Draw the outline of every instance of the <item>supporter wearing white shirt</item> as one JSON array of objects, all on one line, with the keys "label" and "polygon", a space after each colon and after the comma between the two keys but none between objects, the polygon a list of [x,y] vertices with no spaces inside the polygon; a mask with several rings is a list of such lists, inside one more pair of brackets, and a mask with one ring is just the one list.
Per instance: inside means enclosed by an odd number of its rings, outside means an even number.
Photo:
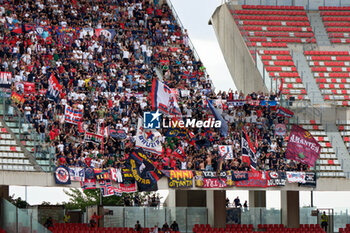
[{"label": "supporter wearing white shirt", "polygon": [[123,50],[123,59],[129,59],[130,53],[128,50]]},{"label": "supporter wearing white shirt", "polygon": [[271,151],[275,152],[277,148],[277,144],[275,140],[274,140],[270,146],[271,150]]},{"label": "supporter wearing white shirt", "polygon": [[257,121],[257,116],[255,112],[252,112],[252,114],[250,118],[251,122],[252,123],[256,123]]},{"label": "supporter wearing white shirt", "polygon": [[91,112],[95,112],[95,109],[98,107],[94,104],[92,104],[90,108],[91,108]]},{"label": "supporter wearing white shirt", "polygon": [[80,110],[84,109],[84,105],[81,103],[80,103],[77,105],[78,109],[82,109]]},{"label": "supporter wearing white shirt", "polygon": [[64,146],[61,141],[60,144],[57,145],[57,149],[58,148],[60,152],[63,152]]}]

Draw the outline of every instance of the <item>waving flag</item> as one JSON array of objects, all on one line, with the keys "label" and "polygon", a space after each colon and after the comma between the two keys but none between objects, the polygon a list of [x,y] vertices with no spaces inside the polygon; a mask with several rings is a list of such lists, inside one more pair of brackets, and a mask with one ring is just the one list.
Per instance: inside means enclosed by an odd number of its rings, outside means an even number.
[{"label": "waving flag", "polygon": [[162,176],[162,172],[156,168],[152,161],[151,161],[143,151],[142,149],[138,149],[138,150],[132,152],[128,158],[126,162],[127,167],[131,170],[132,174],[137,182],[139,191],[154,191],[158,190],[158,187],[157,182]]},{"label": "waving flag", "polygon": [[232,145],[219,145],[219,149],[221,156],[228,160],[230,159],[234,159],[233,150]]},{"label": "waving flag", "polygon": [[182,161],[185,161],[186,157],[187,157],[185,152],[183,148],[180,146],[173,152],[173,154],[174,156]]},{"label": "waving flag", "polygon": [[17,93],[16,92],[12,92],[11,97],[14,102],[23,104],[25,102],[25,98]]},{"label": "waving flag", "polygon": [[315,139],[308,131],[297,125],[293,125],[292,128],[287,146],[286,154],[286,158],[301,162],[302,163],[307,164],[312,167],[314,167],[317,160],[319,156],[321,151],[321,147],[319,143]]},{"label": "waving flag", "polygon": [[35,92],[35,83],[25,82],[23,83],[24,89],[24,93],[27,94],[34,94]]},{"label": "waving flag", "polygon": [[144,119],[140,118],[138,120],[138,124],[136,138],[136,147],[142,148],[146,151],[148,151],[154,153],[161,154],[162,152],[161,135],[157,130],[153,129],[144,129],[143,126],[143,120]]},{"label": "waving flag", "polygon": [[76,37],[80,32],[79,33],[79,28],[67,27],[56,27],[56,30],[59,37],[59,40],[58,45],[61,46],[71,46],[71,45]]},{"label": "waving flag", "polygon": [[190,140],[192,139],[194,135],[193,134],[189,129],[185,127],[181,127],[179,123],[179,120],[175,117],[173,117],[171,121],[171,127],[169,127],[167,131],[165,136],[168,137],[184,137],[188,140]]},{"label": "waving flag", "polygon": [[104,136],[102,135],[92,133],[85,131],[84,140],[86,142],[91,142],[99,144],[102,143],[103,139]]},{"label": "waving flag", "polygon": [[159,109],[159,111],[165,114],[170,115],[179,115],[181,114],[175,94],[174,94],[168,86],[161,82],[156,79],[153,79],[152,90],[151,94],[152,106],[153,110]]},{"label": "waving flag", "polygon": [[277,109],[277,111],[276,112],[278,116],[286,117],[289,118],[293,117],[294,113],[291,111],[281,106]]},{"label": "waving flag", "polygon": [[209,99],[208,101],[207,99],[207,103],[209,107],[209,108],[217,121],[218,119],[221,123],[220,134],[221,132],[222,136],[226,137],[228,134],[228,125],[226,121],[225,121],[221,115],[215,108]]},{"label": "waving flag", "polygon": [[108,39],[109,42],[111,42],[116,34],[116,33],[115,29],[95,29],[95,33],[96,37],[104,36],[104,37]]},{"label": "waving flag", "polygon": [[10,72],[0,72],[0,88],[4,88],[9,89],[11,88],[12,80],[12,73]]},{"label": "waving flag", "polygon": [[49,87],[46,94],[49,99],[57,102],[59,98],[59,96],[62,90],[62,85],[60,85],[53,73],[50,75],[49,82]]},{"label": "waving flag", "polygon": [[241,141],[242,155],[242,160],[243,162],[247,162],[253,170],[256,170],[257,162],[256,151],[248,135],[244,129],[243,128]]},{"label": "waving flag", "polygon": [[82,121],[83,115],[83,114],[82,110],[78,109],[74,109],[68,105],[66,105],[65,112],[65,122],[67,122],[73,124],[77,124]]}]

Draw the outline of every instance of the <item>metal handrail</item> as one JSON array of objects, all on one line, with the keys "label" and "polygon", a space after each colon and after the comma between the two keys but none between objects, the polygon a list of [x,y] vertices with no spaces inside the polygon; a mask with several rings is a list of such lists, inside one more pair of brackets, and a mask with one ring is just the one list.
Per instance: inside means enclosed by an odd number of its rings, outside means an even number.
[{"label": "metal handrail", "polygon": [[[29,122],[21,111],[11,104],[7,106],[14,108],[13,109],[14,113],[12,116],[16,116],[20,119],[17,120],[19,132],[19,134],[14,134],[22,144],[22,142],[21,142],[23,138],[19,137],[22,135],[23,131],[23,124],[26,124],[28,127],[29,136],[31,140],[34,144],[29,146],[34,147],[34,151],[29,151],[29,153],[32,153],[35,159],[40,158],[42,158],[41,154],[46,154],[49,160],[49,171],[51,171],[51,168],[53,164],[51,162],[52,157],[49,151],[49,148],[47,144],[41,143],[40,144],[39,137],[40,137],[35,128],[33,127],[31,122]],[[3,111],[4,120],[6,121],[12,119],[9,117],[11,117],[6,110],[6,100],[12,101],[8,98],[4,98],[4,107],[3,105],[4,113]],[[43,168],[42,165],[39,164],[40,167]],[[45,171],[47,170],[43,169],[41,170]],[[26,147],[25,145],[22,146]]]}]

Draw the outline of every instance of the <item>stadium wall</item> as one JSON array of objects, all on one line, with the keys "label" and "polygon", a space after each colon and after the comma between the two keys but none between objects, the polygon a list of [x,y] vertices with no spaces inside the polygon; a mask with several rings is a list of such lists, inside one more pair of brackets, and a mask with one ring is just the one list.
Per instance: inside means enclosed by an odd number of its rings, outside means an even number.
[{"label": "stadium wall", "polygon": [[210,22],[213,26],[215,32],[219,42],[220,47],[224,56],[227,65],[237,89],[242,90],[244,94],[260,91],[267,93],[267,89],[259,72],[242,36],[237,26],[227,5],[223,4],[217,8],[211,18]]}]

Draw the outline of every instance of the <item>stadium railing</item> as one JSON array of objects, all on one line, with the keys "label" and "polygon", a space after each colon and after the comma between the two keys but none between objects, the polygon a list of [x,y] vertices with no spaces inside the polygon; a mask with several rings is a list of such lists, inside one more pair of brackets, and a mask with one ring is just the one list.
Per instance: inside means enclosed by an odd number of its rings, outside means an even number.
[{"label": "stadium railing", "polygon": [[24,148],[34,157],[35,161],[42,170],[46,172],[50,172],[54,170],[54,159],[52,158],[55,153],[53,153],[49,145],[44,143],[40,140],[40,136],[37,132],[33,127],[31,123],[27,120],[23,113],[19,111],[15,106],[11,106],[11,99],[3,96],[1,106],[2,104],[2,112],[3,119],[10,128],[16,137],[18,141],[20,141]]},{"label": "stadium railing", "polygon": [[33,218],[32,214],[28,214],[25,209],[20,209],[15,206],[6,200],[1,198],[0,203],[0,222],[1,228],[7,232],[20,232],[43,233],[52,233],[37,221],[37,219]]}]

